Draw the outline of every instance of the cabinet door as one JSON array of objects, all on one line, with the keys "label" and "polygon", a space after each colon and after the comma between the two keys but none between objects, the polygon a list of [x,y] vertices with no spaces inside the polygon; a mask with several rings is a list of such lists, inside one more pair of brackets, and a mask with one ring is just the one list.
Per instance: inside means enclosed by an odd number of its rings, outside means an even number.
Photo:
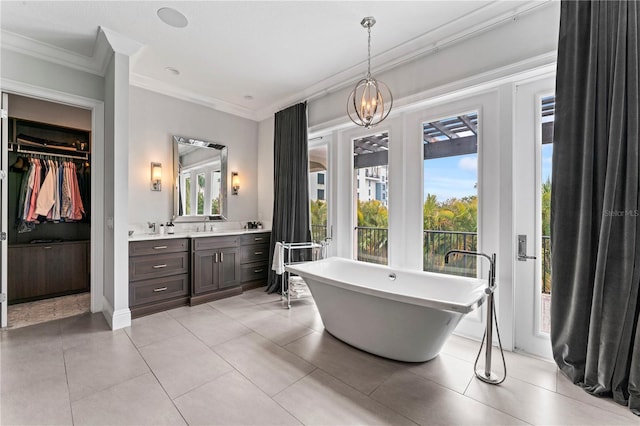
[{"label": "cabinet door", "polygon": [[204,293],[216,290],[219,288],[219,252],[216,250],[207,250],[203,251],[197,251],[193,253],[193,269],[192,273],[193,293],[196,294]]},{"label": "cabinet door", "polygon": [[224,288],[234,286],[240,284],[240,275],[239,248],[226,248],[220,250],[220,288]]},{"label": "cabinet door", "polygon": [[45,256],[45,264],[47,265],[46,286],[46,294],[56,294],[87,289],[89,284],[88,280],[89,276],[87,268],[87,249],[85,243],[70,243],[65,244],[45,246],[41,247]]}]

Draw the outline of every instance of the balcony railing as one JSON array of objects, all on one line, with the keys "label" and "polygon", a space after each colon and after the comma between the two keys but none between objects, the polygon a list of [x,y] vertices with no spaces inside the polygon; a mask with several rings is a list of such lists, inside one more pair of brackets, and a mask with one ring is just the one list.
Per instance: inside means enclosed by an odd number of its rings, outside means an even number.
[{"label": "balcony railing", "polygon": [[388,264],[388,228],[356,227],[357,235],[357,260],[373,263],[384,264]]},{"label": "balcony railing", "polygon": [[542,239],[542,280],[542,293],[547,294],[551,294],[551,241],[549,236],[543,236]]},{"label": "balcony railing", "polygon": [[325,223],[325,225],[311,224],[312,241],[317,242],[323,241],[326,239],[327,235],[327,227]]},{"label": "balcony railing", "polygon": [[[425,230],[423,241],[423,270],[427,271],[474,277],[477,276],[477,258],[469,256],[455,256],[451,258],[449,264],[444,264],[444,254],[451,249],[477,251],[477,232],[467,232],[431,230]],[[387,264],[388,246],[388,228],[356,227],[357,249],[357,260],[373,263]],[[548,295],[551,291],[551,242],[549,236],[542,236],[542,292]],[[314,241],[324,240],[327,234],[325,225],[312,225],[312,234]]]},{"label": "balcony railing", "polygon": [[458,250],[477,251],[477,232],[471,232],[448,231],[430,230],[425,230],[423,241],[423,270],[433,272],[447,273],[449,274],[473,277],[477,276],[477,258],[473,256],[461,256],[459,255],[450,257],[448,265],[444,263],[444,257],[447,252],[454,249]]}]

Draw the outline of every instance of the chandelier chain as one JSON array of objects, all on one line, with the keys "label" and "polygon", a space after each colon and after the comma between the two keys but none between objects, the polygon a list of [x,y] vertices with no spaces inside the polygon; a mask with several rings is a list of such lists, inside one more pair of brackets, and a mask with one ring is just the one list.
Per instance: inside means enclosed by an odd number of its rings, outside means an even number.
[{"label": "chandelier chain", "polygon": [[368,31],[368,65],[367,78],[370,78],[371,76],[370,67],[371,69],[370,63],[371,65],[371,27],[370,25],[367,27]]}]

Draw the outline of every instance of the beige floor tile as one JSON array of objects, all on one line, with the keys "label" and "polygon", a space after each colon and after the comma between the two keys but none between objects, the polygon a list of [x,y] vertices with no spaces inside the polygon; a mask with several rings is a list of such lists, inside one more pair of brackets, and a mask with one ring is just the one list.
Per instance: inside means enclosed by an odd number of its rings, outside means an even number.
[{"label": "beige floor tile", "polygon": [[38,344],[3,347],[0,356],[0,390],[3,395],[25,387],[31,387],[41,382],[52,380],[58,380],[66,382],[65,362],[61,345],[51,345],[45,342]]},{"label": "beige floor tile", "polygon": [[181,324],[208,346],[216,345],[251,332],[251,330],[240,323],[212,309],[211,311],[203,311],[192,315],[182,316],[177,319]]},{"label": "beige floor tile", "polygon": [[239,297],[247,301],[257,304],[269,303],[276,302],[280,301],[281,297],[278,293],[270,294],[265,291],[266,287],[261,287],[254,289],[250,290],[243,293]]},{"label": "beige floor tile", "polygon": [[172,337],[140,348],[140,352],[147,363],[169,396],[173,399],[187,392],[232,370],[231,366],[193,335],[189,333]]},{"label": "beige floor tile", "polygon": [[301,424],[296,419],[278,404],[266,395],[247,379],[237,372],[233,371],[178,398],[174,402],[182,415],[190,425],[294,425]]},{"label": "beige floor tile", "polygon": [[274,342],[279,345],[283,346],[301,337],[313,332],[313,330],[295,321],[289,317],[278,315],[273,315],[265,319],[260,318],[247,321],[242,321],[244,325],[266,338]]},{"label": "beige floor tile", "polygon": [[121,330],[112,331],[102,313],[89,314],[77,316],[63,321],[61,325],[61,331],[63,346],[65,350],[70,348],[107,338],[124,332]]},{"label": "beige floor tile", "polygon": [[182,425],[186,424],[178,411],[155,379],[152,374],[145,374],[94,394],[72,403],[74,425]]},{"label": "beige floor tile", "polygon": [[312,373],[277,395],[274,399],[287,410],[306,425],[402,425],[415,424],[407,418],[400,415],[321,370],[317,370]]},{"label": "beige floor tile", "polygon": [[72,424],[72,416],[66,379],[53,378],[38,381],[27,386],[23,386],[11,389],[7,392],[2,393],[0,404],[0,424],[5,425],[67,425]]},{"label": "beige floor tile", "polygon": [[251,333],[213,347],[216,352],[268,395],[273,396],[314,370],[315,367],[297,356],[255,333]]},{"label": "beige floor tile", "polygon": [[345,344],[325,332],[323,333],[314,332],[299,339],[285,346],[286,349],[290,351],[360,391],[368,395],[390,376],[401,368],[406,368],[409,364],[405,365],[372,355]]},{"label": "beige floor tile", "polygon": [[492,408],[410,372],[398,372],[377,389],[371,396],[375,400],[418,423],[428,425],[509,425],[526,424],[518,419]]},{"label": "beige floor tile", "polygon": [[254,303],[238,296],[217,300],[207,304],[216,310],[223,313],[228,316],[232,318],[236,318],[242,316],[248,310],[254,309],[257,305]]},{"label": "beige floor tile", "polygon": [[213,311],[213,308],[206,304],[200,304],[202,305],[190,306],[183,306],[166,311],[166,313],[175,318],[192,315],[205,311]]},{"label": "beige floor tile", "polygon": [[442,348],[441,352],[461,359],[465,361],[473,363],[477,355],[481,341],[476,341],[455,335],[451,335]]},{"label": "beige floor tile", "polygon": [[[539,386],[552,391],[556,391],[556,378],[558,369],[556,365],[553,361],[537,358],[523,354],[505,351],[505,357],[508,375],[529,383]],[[502,361],[498,350],[493,350],[493,360],[492,364],[496,366],[493,370],[502,372]],[[482,360],[480,365],[484,366]]]},{"label": "beige floor tile", "polygon": [[15,329],[4,330],[1,332],[2,336],[2,340],[0,346],[3,350],[6,348],[13,348],[21,346],[28,346],[44,344],[50,345],[52,348],[57,347],[62,348],[61,331],[61,323],[65,320],[58,320],[49,322]]},{"label": "beige floor tile", "polygon": [[478,380],[473,380],[464,394],[478,401],[533,424],[558,425],[602,425],[633,424],[626,418],[572,399],[548,390],[508,376],[506,381],[499,386],[488,385]]},{"label": "beige floor tile", "polygon": [[572,383],[563,373],[558,370],[557,375],[557,391],[558,393],[600,409],[609,411],[627,418],[633,420],[640,422],[640,419],[636,416],[625,406],[615,403],[611,397],[597,397],[586,392],[583,388]]},{"label": "beige floor tile", "polygon": [[64,354],[71,400],[74,401],[89,395],[143,374],[149,371],[147,366],[135,347],[126,334],[122,333],[112,337],[95,341],[66,350]]},{"label": "beige floor tile", "polygon": [[306,300],[300,300],[293,303],[291,309],[287,309],[277,312],[280,314],[318,332],[324,332],[324,325],[316,307],[313,303]]},{"label": "beige floor tile", "polygon": [[416,364],[408,369],[408,371],[426,378],[443,386],[462,394],[466,389],[474,375],[473,364],[455,357],[442,353],[435,358],[425,363]]},{"label": "beige floor tile", "polygon": [[166,312],[162,312],[156,314],[139,318],[132,321],[131,327],[127,327],[125,330],[135,345],[139,348],[149,344],[167,339],[177,335],[188,333],[188,330],[175,319]]}]

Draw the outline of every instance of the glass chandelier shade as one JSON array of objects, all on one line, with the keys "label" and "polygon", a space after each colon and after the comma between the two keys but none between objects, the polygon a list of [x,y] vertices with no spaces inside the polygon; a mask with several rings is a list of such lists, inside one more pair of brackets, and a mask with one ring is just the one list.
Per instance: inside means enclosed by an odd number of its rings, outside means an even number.
[{"label": "glass chandelier shade", "polygon": [[355,87],[350,94],[347,103],[347,112],[350,119],[357,125],[367,128],[371,128],[384,120],[388,115],[391,110],[393,102],[393,97],[391,92],[386,84],[372,77],[370,71],[371,49],[371,28],[376,22],[373,17],[366,17],[362,19],[361,25],[368,30],[368,65],[366,77],[356,83]]}]

